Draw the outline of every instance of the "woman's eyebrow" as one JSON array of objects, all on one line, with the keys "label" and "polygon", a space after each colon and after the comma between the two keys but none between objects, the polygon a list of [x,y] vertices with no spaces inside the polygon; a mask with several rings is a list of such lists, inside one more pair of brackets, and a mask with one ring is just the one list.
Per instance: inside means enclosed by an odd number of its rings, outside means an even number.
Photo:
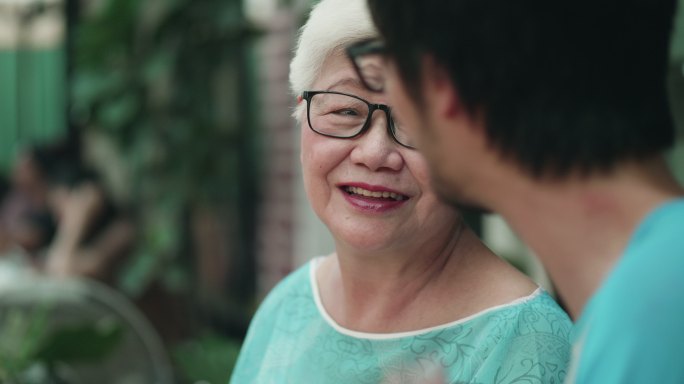
[{"label": "woman's eyebrow", "polygon": [[360,81],[361,80],[351,77],[346,77],[338,81],[329,86],[326,90],[329,91],[334,90],[334,88],[342,86],[350,86],[359,89],[365,89],[363,85]]}]

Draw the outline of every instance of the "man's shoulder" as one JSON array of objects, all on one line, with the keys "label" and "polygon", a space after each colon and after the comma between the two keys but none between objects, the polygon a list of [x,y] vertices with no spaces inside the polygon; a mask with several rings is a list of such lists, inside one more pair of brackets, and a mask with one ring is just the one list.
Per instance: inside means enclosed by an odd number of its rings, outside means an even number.
[{"label": "man's shoulder", "polygon": [[624,256],[628,258],[635,254],[647,253],[656,251],[669,254],[673,252],[683,252],[684,238],[684,198],[679,198],[661,205],[648,214],[641,222],[632,237]]},{"label": "man's shoulder", "polygon": [[[651,302],[662,296],[684,298],[684,249],[684,199],[677,200],[664,204],[649,214],[642,222],[635,232],[622,257],[606,280],[597,299],[624,305],[629,302],[633,305],[648,304],[637,299],[643,298]],[[680,306],[684,307],[683,299]]]},{"label": "man's shoulder", "polygon": [[644,218],[620,260],[585,308],[572,335],[577,355],[576,362],[576,382],[597,382],[606,383],[639,382],[680,383],[684,378],[684,367],[679,362],[678,353],[684,343],[684,334],[680,330],[684,321],[684,199],[663,205]]},{"label": "man's shoulder", "polygon": [[634,301],[636,297],[648,296],[673,287],[684,287],[684,279],[681,278],[684,273],[684,199],[677,199],[660,206],[648,214],[641,222],[634,232],[625,250],[617,263],[605,280],[594,299],[612,302],[625,300]]}]

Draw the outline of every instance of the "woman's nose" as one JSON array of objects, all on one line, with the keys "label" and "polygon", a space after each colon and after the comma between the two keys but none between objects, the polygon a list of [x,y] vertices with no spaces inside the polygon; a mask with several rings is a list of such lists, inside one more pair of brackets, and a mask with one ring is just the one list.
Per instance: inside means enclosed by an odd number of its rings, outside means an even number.
[{"label": "woman's nose", "polygon": [[350,157],[353,163],[367,167],[372,171],[377,171],[383,169],[394,171],[399,171],[403,165],[403,159],[398,150],[399,145],[392,138],[388,130],[388,123],[386,114],[377,109],[371,120],[370,126],[363,135],[354,139],[355,145],[350,155]]}]

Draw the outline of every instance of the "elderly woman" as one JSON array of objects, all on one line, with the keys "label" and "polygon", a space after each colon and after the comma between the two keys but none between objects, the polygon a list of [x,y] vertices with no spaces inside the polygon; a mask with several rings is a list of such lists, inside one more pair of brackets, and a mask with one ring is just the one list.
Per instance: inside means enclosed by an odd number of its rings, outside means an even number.
[{"label": "elderly woman", "polygon": [[428,382],[529,383],[562,383],[569,354],[568,335],[570,324],[568,317],[544,291],[485,247],[464,224],[458,212],[438,199],[431,188],[426,162],[408,137],[382,94],[366,91],[345,55],[345,46],[376,36],[363,0],[323,0],[315,7],[301,33],[296,54],[292,62],[290,80],[299,104],[294,114],[301,126],[301,160],[306,191],[315,212],[334,235],[335,252],[315,259],[282,281],[266,298],[253,320],[232,377],[232,383],[424,383]]}]

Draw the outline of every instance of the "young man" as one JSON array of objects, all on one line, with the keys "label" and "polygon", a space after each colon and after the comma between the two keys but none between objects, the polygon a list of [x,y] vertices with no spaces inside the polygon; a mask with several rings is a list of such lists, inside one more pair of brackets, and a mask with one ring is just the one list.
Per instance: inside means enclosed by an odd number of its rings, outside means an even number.
[{"label": "young man", "polygon": [[[397,118],[413,131],[417,145],[430,161],[434,182],[443,197],[457,204],[481,205],[501,214],[543,261],[577,323],[573,336],[574,360],[566,381],[572,383],[684,383],[684,365],[679,354],[684,342],[684,192],[669,171],[661,153],[674,143],[674,130],[667,99],[665,79],[675,0],[576,1],[520,0],[369,0],[370,9],[385,42],[372,41],[349,49],[359,73],[369,87],[387,92]],[[384,73],[372,59],[382,51]]]}]

